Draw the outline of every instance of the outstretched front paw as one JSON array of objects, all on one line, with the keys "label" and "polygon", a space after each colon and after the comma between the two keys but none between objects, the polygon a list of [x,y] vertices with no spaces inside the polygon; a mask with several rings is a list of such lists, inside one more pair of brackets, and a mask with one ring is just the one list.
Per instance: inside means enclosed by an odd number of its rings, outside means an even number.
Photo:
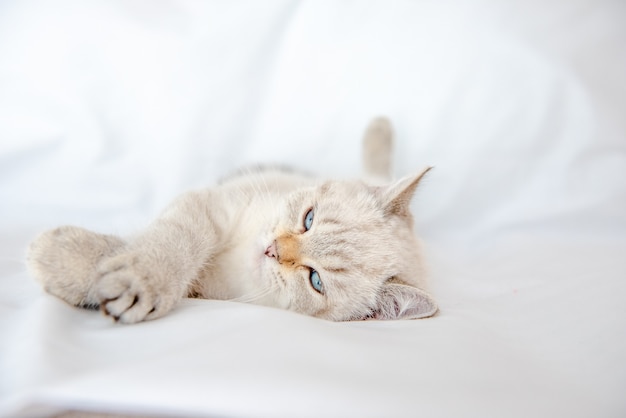
[{"label": "outstretched front paw", "polygon": [[148,259],[145,255],[137,253],[124,253],[103,261],[98,268],[100,277],[96,286],[96,294],[100,301],[100,307],[103,313],[122,323],[134,323],[157,318],[162,316],[173,308],[176,303],[183,297],[182,292],[173,285],[171,278],[165,277],[162,266]]},{"label": "outstretched front paw", "polygon": [[40,234],[29,246],[27,254],[27,265],[31,274],[43,287],[48,292],[64,300],[74,306],[90,307],[97,305],[98,301],[94,296],[92,290],[98,276],[95,268],[101,260],[121,250],[125,244],[121,238],[110,235],[99,234],[79,227],[71,226],[63,226]]}]

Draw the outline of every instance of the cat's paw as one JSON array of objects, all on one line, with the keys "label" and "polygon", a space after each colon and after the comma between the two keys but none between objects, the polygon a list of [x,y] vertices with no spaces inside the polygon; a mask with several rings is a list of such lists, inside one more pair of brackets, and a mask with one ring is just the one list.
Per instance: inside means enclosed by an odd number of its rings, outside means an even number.
[{"label": "cat's paw", "polygon": [[92,306],[98,303],[91,292],[97,276],[96,267],[102,258],[112,254],[121,248],[125,243],[119,238],[114,236],[99,234],[79,227],[69,226],[63,226],[45,232],[39,235],[29,246],[26,257],[28,270],[47,292],[56,296],[75,306]]},{"label": "cat's paw", "polygon": [[163,274],[163,270],[157,263],[150,260],[144,255],[130,252],[121,254],[103,261],[98,268],[100,276],[95,288],[102,312],[116,320],[123,323],[135,323],[160,317],[171,310],[178,301],[182,298],[181,294]]}]

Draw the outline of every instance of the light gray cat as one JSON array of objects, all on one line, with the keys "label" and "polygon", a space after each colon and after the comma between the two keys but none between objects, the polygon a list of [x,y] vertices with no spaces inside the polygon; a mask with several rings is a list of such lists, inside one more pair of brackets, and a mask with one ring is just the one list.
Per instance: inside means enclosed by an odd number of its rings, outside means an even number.
[{"label": "light gray cat", "polygon": [[73,226],[65,226],[43,233],[30,244],[27,258],[30,272],[48,292],[77,307],[100,307],[103,313],[122,323],[133,323],[163,316],[185,297],[241,301],[282,308],[335,321],[374,319],[424,318],[436,314],[437,304],[424,290],[425,274],[409,208],[411,198],[420,180],[428,170],[386,185],[389,181],[392,138],[391,126],[385,118],[377,118],[369,125],[364,138],[364,167],[368,181],[324,181],[278,169],[266,169],[237,175],[212,188],[186,193],[173,202],[149,227],[131,238],[104,235]]}]

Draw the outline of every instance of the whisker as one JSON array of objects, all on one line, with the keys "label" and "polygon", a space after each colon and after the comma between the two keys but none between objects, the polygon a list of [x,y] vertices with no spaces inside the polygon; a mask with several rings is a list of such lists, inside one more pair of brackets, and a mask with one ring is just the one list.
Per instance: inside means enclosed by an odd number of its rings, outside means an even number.
[{"label": "whisker", "polygon": [[246,303],[250,303],[270,294],[273,289],[273,286],[268,287],[268,288],[260,290],[260,291],[248,294],[236,298],[226,299],[229,301]]}]

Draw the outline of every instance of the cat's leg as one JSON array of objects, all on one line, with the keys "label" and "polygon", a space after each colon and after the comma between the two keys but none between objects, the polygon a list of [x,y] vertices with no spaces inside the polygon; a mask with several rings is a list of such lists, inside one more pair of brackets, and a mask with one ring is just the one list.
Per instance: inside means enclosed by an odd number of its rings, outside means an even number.
[{"label": "cat's leg", "polygon": [[373,120],[369,125],[365,133],[363,140],[363,167],[366,180],[372,183],[386,183],[392,179],[391,163],[393,140],[393,133],[391,125],[388,118],[380,117]]},{"label": "cat's leg", "polygon": [[40,283],[46,291],[62,299],[73,306],[84,307],[97,307],[100,301],[95,291],[95,284],[99,276],[96,268],[102,260],[113,255],[122,249],[125,243],[121,238],[115,236],[99,234],[82,228],[71,226],[64,226],[42,233],[29,246],[27,256],[27,265],[30,272]]},{"label": "cat's leg", "polygon": [[129,241],[122,251],[111,257],[102,260],[98,267],[99,278],[95,290],[103,312],[124,323],[131,323],[158,318],[171,310],[188,292],[199,272],[214,254],[217,241],[217,229],[212,210],[209,206],[210,198],[208,192],[193,192],[181,197],[144,231]]}]

